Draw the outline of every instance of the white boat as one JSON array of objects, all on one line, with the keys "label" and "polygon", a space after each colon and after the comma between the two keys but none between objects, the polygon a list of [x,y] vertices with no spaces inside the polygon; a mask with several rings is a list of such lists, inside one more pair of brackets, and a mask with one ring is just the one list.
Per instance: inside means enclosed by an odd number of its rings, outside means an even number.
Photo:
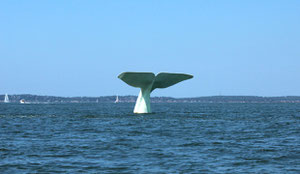
[{"label": "white boat", "polygon": [[9,103],[9,99],[8,94],[5,94],[4,101],[4,103]]},{"label": "white boat", "polygon": [[21,99],[20,102],[21,104],[25,104],[25,100],[23,99]]},{"label": "white boat", "polygon": [[117,94],[116,99],[114,103],[118,103],[119,101],[118,95]]}]

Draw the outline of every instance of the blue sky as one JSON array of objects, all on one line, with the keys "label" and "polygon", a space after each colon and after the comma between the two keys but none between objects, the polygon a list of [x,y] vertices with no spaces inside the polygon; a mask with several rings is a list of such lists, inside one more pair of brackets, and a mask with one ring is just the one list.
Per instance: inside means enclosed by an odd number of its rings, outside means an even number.
[{"label": "blue sky", "polygon": [[283,0],[215,1],[211,0],[203,1],[198,0],[192,1],[159,0],[147,1],[132,0],[126,1],[90,1],[64,1],[58,0],[40,1],[18,0],[0,1],[0,93],[19,94],[26,93],[43,95],[76,96],[137,95],[139,90],[129,86],[117,78],[118,74],[125,71],[168,72],[182,72],[193,74],[194,78],[166,89],[153,91],[154,96],[190,97],[218,95],[249,95],[272,96],[300,95],[300,0]]}]

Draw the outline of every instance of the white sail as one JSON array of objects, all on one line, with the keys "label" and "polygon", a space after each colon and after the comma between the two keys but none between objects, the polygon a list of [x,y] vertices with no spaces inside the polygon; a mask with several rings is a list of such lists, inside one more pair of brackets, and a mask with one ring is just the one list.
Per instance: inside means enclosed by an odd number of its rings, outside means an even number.
[{"label": "white sail", "polygon": [[9,99],[8,94],[5,94],[4,103],[9,103]]},{"label": "white sail", "polygon": [[118,103],[119,101],[118,95],[117,94],[116,99],[114,103]]}]

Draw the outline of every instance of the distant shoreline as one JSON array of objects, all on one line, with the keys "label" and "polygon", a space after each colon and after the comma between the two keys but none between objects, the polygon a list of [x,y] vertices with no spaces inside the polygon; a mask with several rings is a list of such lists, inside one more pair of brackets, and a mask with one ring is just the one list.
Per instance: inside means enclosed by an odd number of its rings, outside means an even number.
[{"label": "distant shoreline", "polygon": [[[151,97],[151,102],[154,103],[300,103],[300,96],[285,96],[273,97],[251,96],[207,96],[203,97],[194,97],[184,98],[162,97]],[[25,94],[12,94],[14,95],[9,95],[9,99],[11,103],[19,103],[22,98],[29,103],[114,103],[116,99],[116,96],[111,96],[89,97],[70,97],[48,96],[37,95]],[[128,95],[126,96],[119,96],[119,103],[135,103],[137,96]],[[0,102],[3,103],[4,97],[3,93],[0,97]]]}]

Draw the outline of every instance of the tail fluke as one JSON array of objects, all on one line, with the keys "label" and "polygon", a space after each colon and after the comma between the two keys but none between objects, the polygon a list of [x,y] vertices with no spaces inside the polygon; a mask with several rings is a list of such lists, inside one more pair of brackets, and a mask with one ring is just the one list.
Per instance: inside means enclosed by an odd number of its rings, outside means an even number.
[{"label": "tail fluke", "polygon": [[166,88],[171,86],[182,81],[193,78],[193,75],[174,73],[159,73],[156,77],[153,73],[143,72],[123,72],[125,73],[121,73],[118,77],[119,78],[129,85],[134,87],[138,87],[142,89],[141,90],[137,99],[134,110],[134,113],[151,113],[150,102],[150,94],[154,89],[159,88]]},{"label": "tail fluke", "polygon": [[118,77],[119,78],[126,83],[131,86],[135,87],[144,88],[152,84],[155,77],[154,73],[144,72],[123,72],[125,73],[121,73]]},{"label": "tail fluke", "polygon": [[172,73],[159,73],[155,78],[155,80],[152,87],[151,91],[152,91],[157,88],[166,88],[176,84],[182,81],[193,78],[193,76],[191,75],[186,74]]}]

